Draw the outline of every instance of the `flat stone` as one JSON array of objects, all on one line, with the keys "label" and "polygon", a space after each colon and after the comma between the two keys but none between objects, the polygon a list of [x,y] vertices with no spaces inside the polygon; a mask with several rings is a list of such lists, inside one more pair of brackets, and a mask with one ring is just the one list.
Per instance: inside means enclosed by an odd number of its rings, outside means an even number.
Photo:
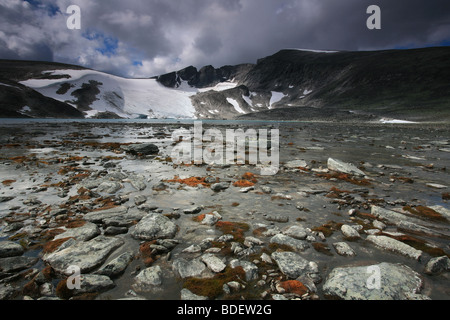
[{"label": "flat stone", "polygon": [[216,273],[222,272],[226,267],[226,265],[221,259],[216,256],[212,254],[205,254],[201,256],[202,263],[203,262],[204,262],[208,268],[212,271]]},{"label": "flat stone", "polygon": [[293,252],[275,252],[271,254],[271,258],[276,262],[281,272],[291,279],[295,279],[301,276],[308,275],[312,273],[318,273],[317,265],[307,260],[297,253]]},{"label": "flat stone", "polygon": [[89,293],[99,293],[107,291],[115,287],[114,282],[108,277],[103,275],[91,274],[81,274],[80,277],[80,289],[75,288],[73,291],[74,295]]},{"label": "flat stone", "polygon": [[142,240],[149,240],[162,239],[173,238],[178,230],[177,226],[167,217],[158,213],[149,213],[136,225],[131,234],[134,238]]},{"label": "flat stone", "polygon": [[365,173],[356,167],[355,165],[338,160],[337,159],[329,158],[327,164],[329,170],[340,172],[352,175],[361,176],[365,176]]},{"label": "flat stone", "polygon": [[329,298],[348,300],[403,300],[408,299],[409,294],[417,294],[423,285],[420,275],[407,266],[401,264],[381,263],[380,264],[369,266],[347,267],[342,267],[333,269],[327,278],[323,286],[324,295]]},{"label": "flat stone", "polygon": [[135,277],[135,281],[132,287],[135,291],[140,292],[146,292],[151,291],[161,286],[163,278],[162,277],[162,270],[160,266],[152,266],[154,267],[149,267],[143,270]]},{"label": "flat stone", "polygon": [[432,183],[428,183],[425,185],[431,188],[440,189],[444,189],[448,188],[448,186],[440,184]]},{"label": "flat stone", "polygon": [[124,272],[124,271],[132,260],[133,260],[134,256],[133,254],[129,252],[125,252],[104,266],[96,272],[96,274],[105,275],[111,278],[115,277],[119,275]]},{"label": "flat stone", "polygon": [[284,164],[284,168],[285,167],[289,169],[295,169],[300,167],[302,168],[306,168],[308,165],[305,160],[291,160],[293,161],[288,161],[288,162]]},{"label": "flat stone", "polygon": [[335,242],[337,243],[333,243],[333,245],[337,253],[342,256],[355,256],[356,254],[354,250],[345,242]]},{"label": "flat stone", "polygon": [[407,256],[416,260],[420,260],[421,256],[422,256],[423,252],[412,247],[402,242],[386,236],[369,235],[366,239],[370,242],[381,248],[401,254]]},{"label": "flat stone", "polygon": [[38,262],[38,258],[27,257],[23,256],[16,256],[12,257],[0,258],[0,273],[6,273],[15,272],[30,268],[31,267]]},{"label": "flat stone", "polygon": [[305,241],[296,239],[283,234],[277,234],[270,239],[270,243],[281,245],[285,245],[288,246],[297,251],[303,251],[309,248],[309,244]]},{"label": "flat stone", "polygon": [[0,244],[0,258],[10,257],[15,256],[19,256],[23,254],[24,250],[22,246],[21,245],[11,241],[1,241]]},{"label": "flat stone", "polygon": [[208,300],[208,297],[207,297],[196,295],[189,290],[185,288],[183,289],[182,289],[180,293],[181,297],[181,300]]},{"label": "flat stone", "polygon": [[106,219],[116,218],[119,217],[119,218],[126,214],[128,210],[128,208],[123,206],[119,206],[110,209],[97,211],[90,212],[84,215],[84,220],[95,223],[103,223],[103,220]]},{"label": "flat stone", "polygon": [[180,258],[174,261],[173,260],[172,266],[173,270],[182,278],[197,277],[201,276],[202,274],[206,269],[206,265],[198,259],[187,260],[183,258]]},{"label": "flat stone", "polygon": [[42,259],[50,265],[57,272],[65,274],[67,271],[68,267],[74,265],[79,267],[82,273],[87,273],[99,266],[106,260],[110,253],[125,243],[122,239],[102,236],[99,236],[89,241],[75,241],[75,243],[66,248],[58,250],[52,253],[45,255]]},{"label": "flat stone", "polygon": [[55,236],[54,240],[56,240],[66,238],[73,238],[77,240],[83,241],[87,241],[92,239],[101,234],[101,232],[97,225],[93,223],[87,222],[82,226],[77,228],[74,228],[66,229],[66,231],[56,236]]},{"label": "flat stone", "polygon": [[155,144],[149,143],[142,143],[144,144],[139,144],[123,145],[120,147],[128,153],[136,155],[152,155],[157,154],[159,153],[159,149]]}]

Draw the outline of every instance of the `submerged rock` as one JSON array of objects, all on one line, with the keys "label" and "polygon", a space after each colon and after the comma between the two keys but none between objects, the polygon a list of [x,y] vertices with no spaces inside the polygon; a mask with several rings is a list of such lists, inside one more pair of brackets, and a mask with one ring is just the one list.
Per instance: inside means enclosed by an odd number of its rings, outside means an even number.
[{"label": "submerged rock", "polygon": [[418,273],[417,273],[407,266],[401,264],[382,263],[370,266],[346,267],[341,267],[333,269],[327,278],[323,287],[324,295],[329,298],[349,300],[402,300],[409,299],[411,295],[414,295],[420,292],[423,282]]}]

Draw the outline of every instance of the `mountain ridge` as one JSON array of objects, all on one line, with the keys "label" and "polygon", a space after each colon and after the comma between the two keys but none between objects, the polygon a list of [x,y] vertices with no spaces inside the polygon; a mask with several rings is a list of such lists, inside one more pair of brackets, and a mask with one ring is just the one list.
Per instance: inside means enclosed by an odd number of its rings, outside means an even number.
[{"label": "mountain ridge", "polygon": [[198,69],[192,66],[146,79],[127,79],[79,66],[60,63],[30,61],[0,60],[0,117],[42,117],[81,118],[85,117],[166,118],[229,119],[315,120],[342,121],[356,119],[366,119],[394,118],[415,121],[450,121],[450,46],[414,49],[367,51],[328,51],[297,49],[283,49],[272,55],[259,59],[253,64],[226,65],[218,68],[208,65]]}]

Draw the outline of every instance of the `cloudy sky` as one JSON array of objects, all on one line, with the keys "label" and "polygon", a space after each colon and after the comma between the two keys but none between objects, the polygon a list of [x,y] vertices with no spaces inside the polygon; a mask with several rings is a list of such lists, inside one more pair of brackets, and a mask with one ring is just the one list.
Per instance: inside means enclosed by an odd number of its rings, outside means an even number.
[{"label": "cloudy sky", "polygon": [[[209,64],[217,67],[242,63],[255,63],[257,59],[270,55],[284,48],[296,48],[342,50],[365,50],[411,48],[450,45],[450,0],[444,0],[125,0],[94,1],[90,0],[0,0],[0,58],[51,61],[75,64],[127,77],[147,77],[181,69],[192,64],[198,68]],[[381,8],[381,30],[369,30],[365,25],[370,15],[366,13],[368,6],[375,4]],[[66,11],[70,5],[78,5],[81,11],[81,30],[69,30],[66,23],[70,16]]]}]

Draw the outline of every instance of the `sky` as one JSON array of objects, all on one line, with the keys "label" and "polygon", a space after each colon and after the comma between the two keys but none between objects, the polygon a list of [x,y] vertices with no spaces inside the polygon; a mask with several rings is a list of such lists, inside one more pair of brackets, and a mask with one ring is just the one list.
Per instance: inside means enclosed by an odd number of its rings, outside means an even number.
[{"label": "sky", "polygon": [[[346,50],[351,51],[418,48],[423,47],[450,45],[450,0],[226,0],[110,0],[106,1],[80,0],[0,0],[0,59],[35,60],[75,64],[125,77],[136,78],[150,77],[181,69],[191,65],[200,68],[207,65],[218,67],[243,63],[256,63],[257,59],[265,57],[287,48],[298,48],[320,50]],[[368,30],[366,22],[372,16],[366,12],[369,5],[377,5],[381,11],[380,19],[381,29]],[[80,29],[68,29],[66,20],[74,18],[73,12],[67,13],[67,8],[73,4],[80,8]]]}]

